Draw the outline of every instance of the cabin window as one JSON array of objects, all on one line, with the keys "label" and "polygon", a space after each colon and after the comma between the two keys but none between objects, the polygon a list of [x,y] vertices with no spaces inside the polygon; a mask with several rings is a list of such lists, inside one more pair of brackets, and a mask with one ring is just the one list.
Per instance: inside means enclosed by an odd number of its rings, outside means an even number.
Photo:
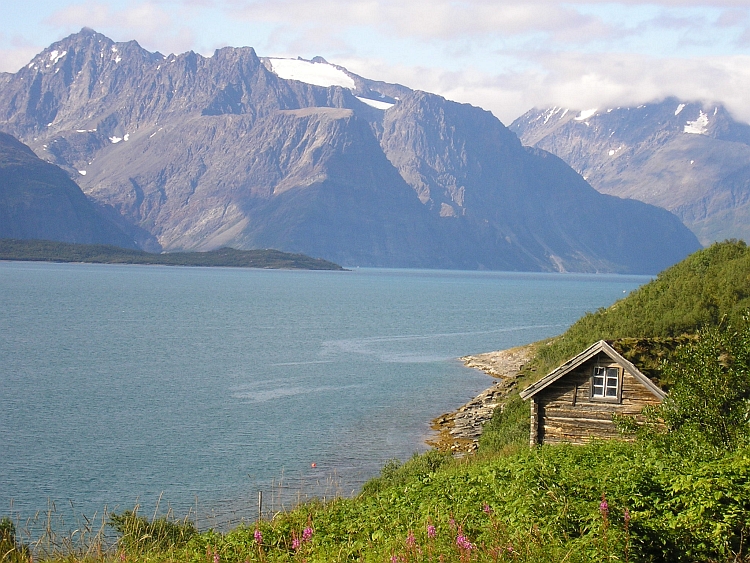
[{"label": "cabin window", "polygon": [[605,367],[595,366],[592,379],[592,398],[618,399],[619,393],[619,369],[616,367]]}]

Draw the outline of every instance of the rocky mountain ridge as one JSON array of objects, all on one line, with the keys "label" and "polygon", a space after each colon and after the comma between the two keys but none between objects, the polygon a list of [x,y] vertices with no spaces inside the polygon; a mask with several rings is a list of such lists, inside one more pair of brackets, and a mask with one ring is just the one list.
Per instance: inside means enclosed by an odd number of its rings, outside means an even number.
[{"label": "rocky mountain ridge", "polygon": [[722,105],[706,105],[669,98],[660,102],[638,106],[583,111],[560,108],[533,109],[513,122],[509,128],[517,133],[525,145],[534,146],[556,154],[587,179],[590,184],[602,193],[640,200],[672,211],[695,233],[703,244],[730,238],[750,239],[750,125],[735,121]]},{"label": "rocky mountain ridge", "polygon": [[[154,236],[164,250],[208,250],[219,247],[274,248],[321,257],[346,265],[506,269],[517,270],[657,272],[699,247],[695,238],[670,213],[641,203],[600,195],[558,158],[537,149],[527,149],[490,112],[404,87],[368,80],[319,59],[289,63],[259,58],[252,48],[223,48],[209,58],[193,53],[166,56],[146,51],[133,41],[119,44],[91,30],[85,29],[47,48],[16,74],[0,74],[0,128],[28,143],[40,156],[66,169],[90,197],[117,210],[125,219]],[[291,78],[293,73],[334,72],[343,85],[317,85]]]},{"label": "rocky mountain ridge", "polygon": [[37,239],[49,239],[74,243],[86,243],[101,242],[127,248],[136,248],[136,238],[144,241],[149,237],[121,220],[113,219],[112,214],[91,202],[63,170],[38,158],[30,148],[9,135],[0,132],[0,238]]}]

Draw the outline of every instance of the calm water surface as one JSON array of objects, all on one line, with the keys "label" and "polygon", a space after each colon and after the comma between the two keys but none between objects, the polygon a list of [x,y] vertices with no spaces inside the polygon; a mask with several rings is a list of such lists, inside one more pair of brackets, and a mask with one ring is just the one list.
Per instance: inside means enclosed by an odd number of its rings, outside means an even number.
[{"label": "calm water surface", "polygon": [[133,507],[136,502],[153,509],[159,496],[180,515],[197,510],[198,518],[220,525],[257,515],[257,490],[265,490],[266,508],[278,508],[297,496],[351,494],[390,458],[405,459],[424,449],[431,419],[456,407],[490,385],[491,379],[456,362],[456,356],[511,347],[560,333],[583,313],[608,305],[649,279],[642,277],[362,269],[349,272],[270,271],[241,269],[0,262],[0,514],[30,515],[52,502],[74,506],[84,514]]}]

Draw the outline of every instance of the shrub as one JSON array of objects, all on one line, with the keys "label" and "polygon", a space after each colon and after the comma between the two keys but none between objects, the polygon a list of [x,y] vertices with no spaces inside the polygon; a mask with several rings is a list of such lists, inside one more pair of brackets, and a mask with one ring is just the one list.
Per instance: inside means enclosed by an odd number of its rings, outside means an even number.
[{"label": "shrub", "polygon": [[163,518],[158,518],[151,521],[138,515],[136,511],[126,511],[120,514],[111,514],[109,525],[121,535],[119,542],[120,546],[126,551],[136,553],[148,550],[164,551],[185,545],[192,537],[198,533],[193,523],[189,520],[177,522]]},{"label": "shrub", "polygon": [[664,421],[671,435],[671,442],[675,447],[707,449],[712,453],[734,450],[748,443],[750,436],[750,324],[746,320],[743,330],[735,330],[731,327],[721,328],[714,327],[703,330],[696,341],[682,346],[676,351],[675,358],[665,366],[665,372],[675,383],[667,397],[657,412]]}]

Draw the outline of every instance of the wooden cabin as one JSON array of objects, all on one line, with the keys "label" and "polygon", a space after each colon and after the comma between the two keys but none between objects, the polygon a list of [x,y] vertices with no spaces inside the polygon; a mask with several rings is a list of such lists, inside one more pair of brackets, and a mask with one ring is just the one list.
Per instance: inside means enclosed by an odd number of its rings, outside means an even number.
[{"label": "wooden cabin", "polygon": [[521,399],[531,400],[531,445],[560,443],[564,442],[580,444],[595,438],[612,438],[620,435],[612,419],[613,414],[638,415],[646,405],[659,404],[667,395],[647,377],[606,342],[601,340],[568,361],[537,382],[520,392]]}]

